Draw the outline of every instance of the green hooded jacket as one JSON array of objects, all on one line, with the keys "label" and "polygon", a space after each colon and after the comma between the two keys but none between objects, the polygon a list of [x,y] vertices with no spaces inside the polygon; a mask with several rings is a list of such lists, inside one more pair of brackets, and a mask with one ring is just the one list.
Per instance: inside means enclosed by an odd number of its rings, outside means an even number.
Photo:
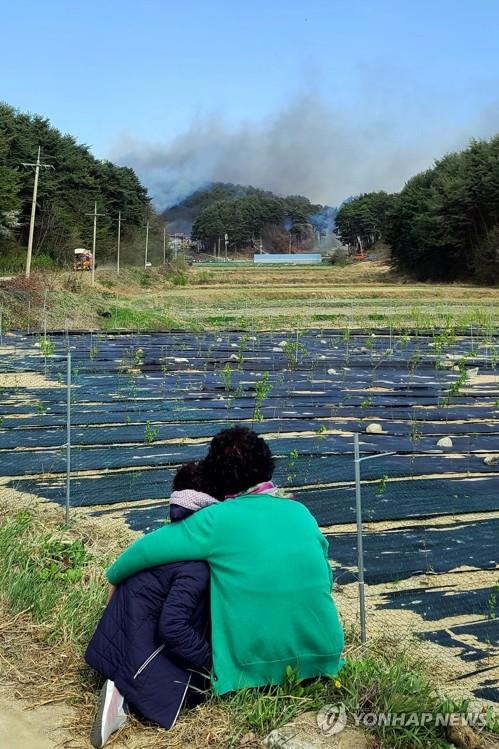
[{"label": "green hooded jacket", "polygon": [[327,557],[328,543],[310,512],[300,502],[264,494],[252,494],[238,497],[200,510],[182,522],[169,524],[139,539],[123,552],[107,572],[108,580],[115,585],[143,569],[177,561],[204,560],[210,564],[213,666],[212,681],[214,691],[219,694],[243,688],[283,683],[287,665],[296,670],[302,678],[337,674],[342,664],[343,633],[331,592],[332,576]]}]

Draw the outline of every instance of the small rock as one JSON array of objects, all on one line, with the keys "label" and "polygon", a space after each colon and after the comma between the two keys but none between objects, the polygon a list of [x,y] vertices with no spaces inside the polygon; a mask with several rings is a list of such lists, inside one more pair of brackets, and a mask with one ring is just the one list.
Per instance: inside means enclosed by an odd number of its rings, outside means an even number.
[{"label": "small rock", "polygon": [[372,423],[368,425],[366,429],[366,433],[375,434],[379,434],[383,432],[383,429],[381,424],[377,423]]},{"label": "small rock", "polygon": [[493,466],[499,464],[499,456],[488,455],[490,456],[486,456],[483,460],[484,464],[491,466]]},{"label": "small rock", "polygon": [[263,746],[258,736],[253,732],[248,732],[242,736],[237,745],[237,749],[259,749]]},{"label": "small rock", "polygon": [[438,440],[437,445],[439,447],[452,447],[453,445],[452,439],[449,437],[442,437],[442,438]]},{"label": "small rock", "polygon": [[327,374],[337,374],[337,372],[334,368],[330,368],[327,370]]},{"label": "small rock", "polygon": [[452,724],[447,726],[446,732],[447,738],[452,744],[460,749],[483,749],[484,745],[480,736],[466,723],[465,718],[454,716],[451,718],[457,718],[457,721],[449,721],[452,723],[457,723],[456,725]]},{"label": "small rock", "polygon": [[369,741],[366,735],[358,728],[347,726],[337,733],[328,735],[318,727],[316,712],[306,712],[279,729],[273,730],[263,741],[263,745],[268,749],[368,749]]}]

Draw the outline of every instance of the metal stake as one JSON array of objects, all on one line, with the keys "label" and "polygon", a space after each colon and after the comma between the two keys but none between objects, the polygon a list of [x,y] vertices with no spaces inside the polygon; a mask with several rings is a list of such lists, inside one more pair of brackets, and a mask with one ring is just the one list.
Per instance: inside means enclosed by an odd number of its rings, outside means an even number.
[{"label": "metal stake", "polygon": [[368,456],[360,457],[359,442],[359,434],[354,432],[354,456],[355,478],[356,505],[357,544],[359,587],[359,603],[361,634],[361,640],[362,644],[366,644],[366,619],[365,596],[364,573],[363,536],[362,517],[362,502],[361,495],[360,462],[398,454],[394,451],[388,452]]},{"label": "metal stake", "polygon": [[361,641],[362,645],[366,643],[366,621],[365,598],[364,569],[363,542],[362,513],[361,487],[360,478],[360,464],[359,437],[358,433],[354,433],[354,455],[355,477],[356,509],[357,539],[358,572],[359,584],[359,607],[360,621]]},{"label": "metal stake", "polygon": [[71,462],[71,352],[68,347],[67,358],[67,403],[66,436],[66,486],[65,509],[65,522],[66,528],[69,524],[70,494]]}]

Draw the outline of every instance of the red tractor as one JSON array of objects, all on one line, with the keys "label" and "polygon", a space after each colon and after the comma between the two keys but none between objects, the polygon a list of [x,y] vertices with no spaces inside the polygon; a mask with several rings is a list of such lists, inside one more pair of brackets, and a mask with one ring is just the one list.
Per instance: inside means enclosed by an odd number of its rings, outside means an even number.
[{"label": "red tractor", "polygon": [[93,256],[92,252],[82,248],[78,248],[74,250],[73,271],[79,271],[92,270],[93,260]]}]

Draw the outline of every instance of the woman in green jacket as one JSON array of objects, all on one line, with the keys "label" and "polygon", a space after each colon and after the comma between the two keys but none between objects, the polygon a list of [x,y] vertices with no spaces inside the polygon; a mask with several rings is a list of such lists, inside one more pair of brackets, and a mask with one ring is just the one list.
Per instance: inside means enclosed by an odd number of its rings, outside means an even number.
[{"label": "woman in green jacket", "polygon": [[281,496],[270,481],[273,472],[274,462],[267,444],[251,430],[241,427],[224,430],[214,437],[204,462],[208,480],[216,497],[226,501],[205,508],[178,524],[169,524],[141,538],[124,551],[107,572],[108,580],[114,586],[141,570],[174,561],[205,560],[210,564],[213,668],[212,681],[214,691],[219,694],[243,688],[283,683],[287,666],[291,666],[303,678],[337,674],[342,664],[343,632],[331,594],[332,576],[328,560],[328,544],[311,513],[300,503]]}]

